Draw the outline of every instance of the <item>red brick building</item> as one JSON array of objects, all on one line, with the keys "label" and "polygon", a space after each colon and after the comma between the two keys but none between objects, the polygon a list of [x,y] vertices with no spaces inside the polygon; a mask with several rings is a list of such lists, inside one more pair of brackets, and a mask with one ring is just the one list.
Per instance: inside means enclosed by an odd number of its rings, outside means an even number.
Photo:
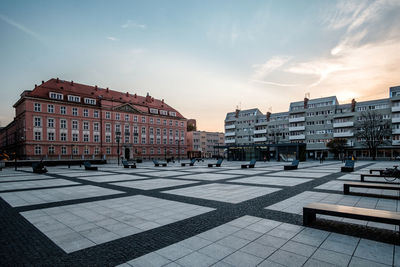
[{"label": "red brick building", "polygon": [[119,146],[120,156],[128,159],[145,158],[168,158],[186,155],[186,119],[176,110],[168,105],[162,100],[153,99],[149,94],[145,97],[134,94],[118,92],[105,88],[74,83],[73,81],[64,81],[57,78],[45,82],[31,90],[27,90],[22,93],[20,98],[14,105],[16,114],[14,120],[8,125],[0,130],[0,145],[2,150],[11,154],[16,151],[17,157],[21,159],[71,159],[85,159],[117,158]]}]

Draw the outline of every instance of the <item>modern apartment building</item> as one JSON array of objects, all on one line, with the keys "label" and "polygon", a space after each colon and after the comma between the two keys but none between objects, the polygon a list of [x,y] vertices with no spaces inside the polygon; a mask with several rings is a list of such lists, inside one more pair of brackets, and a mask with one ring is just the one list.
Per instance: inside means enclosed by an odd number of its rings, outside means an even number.
[{"label": "modern apartment building", "polygon": [[361,113],[372,109],[382,115],[382,120],[389,120],[393,128],[391,141],[381,146],[378,150],[378,158],[392,158],[400,155],[400,85],[389,89],[389,98],[359,102],[353,101],[347,104],[340,104],[335,96],[313,99],[304,98],[304,100],[290,103],[288,112],[262,114],[259,109],[239,110],[227,113],[225,121],[225,143],[227,147],[236,148],[246,146],[261,147],[268,145],[268,152],[271,157],[277,157],[273,151],[275,146],[292,143],[301,143],[306,144],[306,154],[307,158],[315,159],[321,156],[330,157],[329,149],[325,145],[334,138],[347,138],[347,152],[360,158],[367,158],[371,157],[362,140],[358,140],[355,135],[355,126],[361,119]]},{"label": "modern apartment building", "polygon": [[53,159],[88,158],[101,159],[117,158],[119,150],[119,156],[127,159],[138,158],[150,158],[181,157],[186,155],[186,119],[176,110],[161,100],[155,99],[148,94],[144,97],[136,94],[118,92],[109,89],[75,83],[71,81],[64,81],[57,78],[45,82],[31,90],[27,90],[22,93],[20,99],[14,104],[15,112],[15,118],[10,124],[0,130],[0,149],[12,153],[17,152],[17,157],[23,159],[40,159],[44,158]]},{"label": "modern apartment building", "polygon": [[220,157],[224,156],[224,149],[219,147],[224,147],[224,133],[217,132],[195,131],[187,131],[186,138],[188,146],[188,153],[194,152],[198,151],[202,158],[210,158],[216,156]]}]

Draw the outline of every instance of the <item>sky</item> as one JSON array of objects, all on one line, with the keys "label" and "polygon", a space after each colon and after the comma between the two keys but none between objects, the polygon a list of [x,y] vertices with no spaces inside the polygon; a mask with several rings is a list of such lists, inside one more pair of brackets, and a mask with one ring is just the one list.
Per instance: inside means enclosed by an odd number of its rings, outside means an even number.
[{"label": "sky", "polygon": [[400,0],[358,1],[305,0],[245,1],[139,1],[63,0],[41,1],[1,0],[0,5],[0,124],[5,127],[13,118],[15,113],[12,107],[24,90],[32,90],[34,86],[53,77],[143,95],[147,93],[158,99],[163,99],[187,118],[196,118],[198,130],[223,131],[226,113],[237,109],[259,108],[263,113],[288,111],[289,102],[302,100],[307,93],[313,98],[336,95],[340,103],[349,103],[353,97],[358,101],[389,97],[389,86],[400,85]]}]

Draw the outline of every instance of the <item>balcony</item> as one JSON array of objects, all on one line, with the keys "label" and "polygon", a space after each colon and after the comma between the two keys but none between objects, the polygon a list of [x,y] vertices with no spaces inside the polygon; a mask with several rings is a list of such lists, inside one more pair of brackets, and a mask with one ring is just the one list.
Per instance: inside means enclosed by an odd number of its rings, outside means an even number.
[{"label": "balcony", "polygon": [[392,140],[392,145],[399,145],[400,147],[400,140]]},{"label": "balcony", "polygon": [[299,135],[297,135],[289,136],[289,140],[305,140],[305,135],[303,134]]},{"label": "balcony", "polygon": [[266,142],[267,141],[267,137],[256,137],[252,140],[255,142]]},{"label": "balcony", "polygon": [[354,122],[352,121],[349,121],[345,122],[339,122],[333,123],[333,127],[335,128],[348,127],[352,127],[354,126]]},{"label": "balcony", "polygon": [[339,137],[337,138],[346,137],[351,137],[355,135],[353,134],[355,133],[349,131],[345,132],[333,133],[333,137]]},{"label": "balcony", "polygon": [[340,113],[334,114],[334,116],[332,117],[337,118],[352,117],[354,116],[354,112],[343,112],[345,113]]},{"label": "balcony", "polygon": [[236,128],[235,125],[226,125],[225,128],[226,130],[231,129],[235,129]]},{"label": "balcony", "polygon": [[234,144],[235,143],[235,139],[227,139],[229,140],[225,140],[225,144]]},{"label": "balcony", "polygon": [[236,121],[236,117],[231,117],[229,118],[228,118],[224,121],[227,122],[231,122]]},{"label": "balcony", "polygon": [[289,123],[300,122],[304,122],[305,121],[305,117],[297,117],[295,118],[289,118]]},{"label": "balcony", "polygon": [[400,106],[392,106],[392,112],[400,112]]},{"label": "balcony", "polygon": [[392,134],[400,134],[400,129],[393,129],[392,132]]},{"label": "balcony", "polygon": [[263,134],[267,133],[267,129],[262,129],[258,130],[254,130],[254,134]]},{"label": "balcony", "polygon": [[305,126],[295,126],[293,127],[289,127],[289,131],[304,131],[305,130]]},{"label": "balcony", "polygon": [[392,117],[392,123],[400,123],[400,117]]},{"label": "balcony", "polygon": [[268,122],[266,121],[262,121],[264,122],[257,122],[256,121],[255,126],[263,126],[268,124]]},{"label": "balcony", "polygon": [[235,136],[236,133],[234,132],[226,132],[225,135],[225,137],[228,137]]}]

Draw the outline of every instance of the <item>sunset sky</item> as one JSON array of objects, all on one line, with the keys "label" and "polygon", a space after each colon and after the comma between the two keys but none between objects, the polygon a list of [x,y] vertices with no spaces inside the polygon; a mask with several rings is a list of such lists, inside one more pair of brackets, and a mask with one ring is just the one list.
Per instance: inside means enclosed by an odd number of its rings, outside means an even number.
[{"label": "sunset sky", "polygon": [[244,109],[257,107],[264,113],[269,110],[273,112],[288,111],[289,102],[302,100],[306,92],[310,94],[311,98],[336,95],[341,103],[349,102],[354,97],[357,101],[388,97],[388,87],[400,85],[400,0],[362,1],[177,1],[35,1],[1,0],[0,5],[0,122],[3,127],[12,120],[14,113],[12,106],[18,99],[23,90],[33,89],[34,85],[52,77],[144,95],[148,92],[155,98],[163,99],[187,118],[197,118],[198,130],[223,131],[225,114],[238,106]]}]

